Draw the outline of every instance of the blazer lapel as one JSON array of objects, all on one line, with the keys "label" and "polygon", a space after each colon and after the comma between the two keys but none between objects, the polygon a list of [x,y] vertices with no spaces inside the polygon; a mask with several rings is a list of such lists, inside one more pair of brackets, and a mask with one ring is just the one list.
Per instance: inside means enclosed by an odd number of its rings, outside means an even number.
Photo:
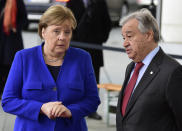
[{"label": "blazer lapel", "polygon": [[159,66],[163,52],[161,49],[159,51],[153,59],[148,67],[139,83],[136,88],[130,100],[126,109],[126,112],[125,117],[127,114],[131,109],[134,105],[136,101],[140,95],[148,86],[152,81],[158,73],[160,70]]},{"label": "blazer lapel", "polygon": [[39,46],[37,52],[38,50],[37,54],[39,55],[36,55],[40,58],[39,59],[40,64],[39,64],[41,67],[41,72],[42,73],[38,74],[40,78],[43,77],[44,77],[45,82],[46,80],[47,85],[51,85],[48,87],[55,87],[56,85],[56,83],[53,78],[50,71],[49,70],[44,60],[42,49],[42,47],[44,44],[44,42]]}]

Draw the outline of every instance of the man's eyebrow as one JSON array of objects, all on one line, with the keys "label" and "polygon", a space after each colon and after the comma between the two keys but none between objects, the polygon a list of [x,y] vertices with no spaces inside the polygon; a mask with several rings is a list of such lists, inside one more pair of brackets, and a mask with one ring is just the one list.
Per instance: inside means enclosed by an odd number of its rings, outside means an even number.
[{"label": "man's eyebrow", "polygon": [[128,33],[126,34],[131,33],[132,33],[132,31],[127,31],[124,33]]},{"label": "man's eyebrow", "polygon": [[120,35],[124,36],[124,34],[130,34],[134,32],[131,31],[126,31],[123,35],[123,33]]}]

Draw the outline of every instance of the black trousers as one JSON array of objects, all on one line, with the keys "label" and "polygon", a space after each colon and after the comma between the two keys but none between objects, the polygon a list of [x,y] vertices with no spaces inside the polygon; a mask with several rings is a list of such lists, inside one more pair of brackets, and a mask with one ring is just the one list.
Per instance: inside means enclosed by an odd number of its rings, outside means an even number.
[{"label": "black trousers", "polygon": [[100,68],[96,68],[94,69],[96,80],[97,84],[99,84],[99,82],[100,78],[99,80],[100,74]]},{"label": "black trousers", "polygon": [[[4,88],[8,75],[10,68],[10,66],[8,65],[0,65],[0,97],[1,95],[3,92]],[[1,99],[2,98],[0,98],[0,99]]]}]

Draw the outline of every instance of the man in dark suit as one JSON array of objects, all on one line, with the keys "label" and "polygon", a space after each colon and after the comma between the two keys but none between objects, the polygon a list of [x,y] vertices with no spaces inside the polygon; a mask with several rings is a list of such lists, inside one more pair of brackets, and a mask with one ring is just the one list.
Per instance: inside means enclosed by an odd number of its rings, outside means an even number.
[{"label": "man in dark suit", "polygon": [[[159,40],[159,29],[157,23],[155,19],[150,12],[146,9],[142,9],[129,15],[122,19],[121,23],[122,25],[122,35],[124,39],[123,45],[129,58],[133,60],[127,67],[123,87],[120,93],[118,101],[116,119],[117,131],[182,131],[182,70],[182,66],[176,61],[169,56],[165,54],[161,48],[158,44]],[[135,68],[141,61],[143,66],[137,72]]]}]

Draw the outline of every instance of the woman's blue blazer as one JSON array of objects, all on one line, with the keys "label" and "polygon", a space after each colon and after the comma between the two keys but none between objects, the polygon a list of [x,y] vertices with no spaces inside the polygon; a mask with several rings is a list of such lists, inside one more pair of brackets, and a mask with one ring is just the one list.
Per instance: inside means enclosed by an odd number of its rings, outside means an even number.
[{"label": "woman's blue blazer", "polygon": [[[27,49],[22,50],[16,53],[5,87],[2,98],[2,106],[4,111],[13,114],[17,116],[15,122],[14,131],[87,131],[87,126],[84,117],[97,110],[98,105],[100,104],[100,100],[98,94],[97,86],[95,78],[90,55],[86,51],[76,48],[69,47],[65,54],[64,61],[61,67],[56,82],[53,78],[44,61],[42,50],[43,43],[42,45]],[[63,118],[49,119],[47,116],[40,114],[40,109],[43,104],[52,101],[60,101],[70,110],[72,114],[72,118]]]}]

